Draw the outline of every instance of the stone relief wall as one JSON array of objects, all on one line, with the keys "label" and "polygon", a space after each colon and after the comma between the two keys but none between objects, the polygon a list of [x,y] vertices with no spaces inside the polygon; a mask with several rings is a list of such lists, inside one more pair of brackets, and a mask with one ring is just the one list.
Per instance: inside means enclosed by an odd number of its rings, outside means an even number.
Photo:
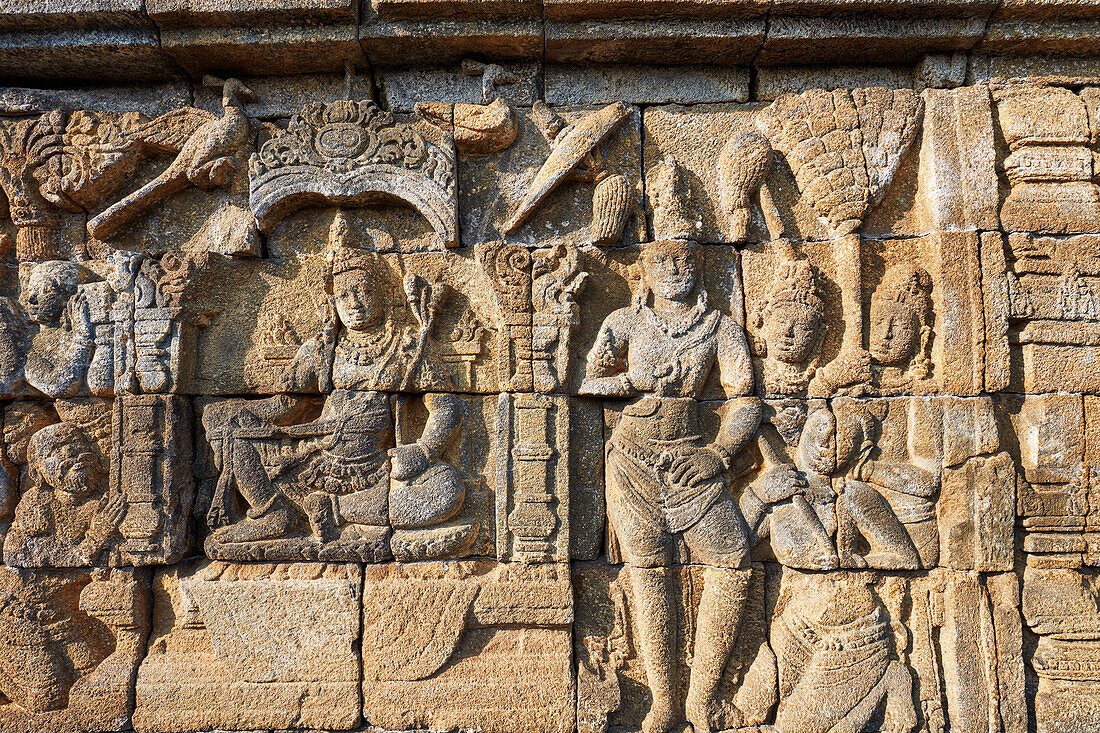
[{"label": "stone relief wall", "polygon": [[[847,58],[829,49],[841,21],[822,19],[811,51],[798,51],[797,9],[770,8],[749,72],[733,33],[711,35],[736,66],[652,66],[677,47],[686,63],[704,64],[710,15],[685,20],[685,42],[626,4],[605,16],[548,0],[537,23],[520,2],[494,20],[457,1],[444,22],[432,3],[374,0],[367,16],[313,8],[266,26],[265,6],[220,15],[192,4],[149,0],[145,11],[59,12],[90,27],[110,21],[120,37],[156,28],[157,64],[111,40],[99,85],[61,50],[54,71],[2,47],[0,219],[0,731],[186,733],[215,730],[729,733],[1074,733],[1100,730],[1100,255],[1100,67],[1075,57],[1005,56],[1007,34],[1034,41],[1031,11],[985,2],[980,40],[944,50],[932,25],[909,28],[921,53],[887,42],[882,17],[866,24],[882,48]],[[969,32],[959,3],[943,2],[937,17],[957,40]],[[56,19],[28,13],[21,32],[62,33]],[[406,63],[418,35],[435,59]],[[221,19],[194,36],[204,12]],[[256,18],[264,37],[239,37]]]}]

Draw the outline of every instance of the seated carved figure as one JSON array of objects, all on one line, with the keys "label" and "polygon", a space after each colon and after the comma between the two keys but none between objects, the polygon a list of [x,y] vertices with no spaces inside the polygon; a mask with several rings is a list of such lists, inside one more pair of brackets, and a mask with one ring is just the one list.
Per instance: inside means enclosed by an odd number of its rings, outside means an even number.
[{"label": "seated carved figure", "polygon": [[[208,408],[203,419],[221,473],[210,519],[215,529],[206,547],[212,556],[228,559],[254,555],[308,557],[317,552],[354,559],[383,560],[392,553],[402,559],[447,556],[464,551],[476,536],[475,524],[456,518],[464,503],[464,485],[452,467],[439,460],[461,426],[458,398],[446,393],[451,381],[430,340],[431,313],[421,313],[419,329],[400,323],[401,314],[392,312],[389,280],[380,261],[370,255],[339,252],[333,263],[332,300],[322,334],[301,345],[283,380],[287,393],[317,391],[326,394],[320,416],[302,424],[309,398],[284,394],[265,400],[229,403]],[[429,415],[421,433],[414,441],[396,445],[392,392],[421,392]],[[249,505],[245,516],[227,525],[231,489]],[[276,440],[285,450],[275,459],[266,458],[261,445]],[[433,299],[428,292],[418,294],[415,302],[428,305]]]},{"label": "seated carved figure", "polygon": [[65,567],[95,565],[109,548],[126,511],[126,499],[120,494],[106,494],[106,471],[96,447],[83,431],[69,423],[61,422],[41,428],[31,437],[27,453],[29,486],[23,491],[4,545],[6,562],[25,565]]},{"label": "seated carved figure", "polygon": [[[935,520],[934,496],[938,487],[931,473],[913,464],[870,459],[872,419],[866,415],[838,417],[824,406],[808,415],[798,438],[796,450],[789,459],[775,449],[765,425],[760,440],[766,463],[772,464],[741,494],[741,509],[759,539],[770,536],[772,549],[779,561],[791,567],[824,570],[843,567],[895,569],[917,569],[934,565],[939,544]],[[776,471],[790,470],[788,459],[804,479],[803,488],[792,491],[800,485],[775,481]],[[868,547],[866,554],[858,554],[848,549],[860,537]],[[835,551],[833,539],[840,529],[848,535],[840,540],[841,552]]]},{"label": "seated carved figure", "polygon": [[34,329],[24,367],[24,378],[29,385],[51,397],[73,396],[81,389],[86,371],[93,355],[94,335],[87,300],[79,295],[80,286],[91,279],[90,273],[77,264],[63,261],[48,261],[37,264],[31,273],[23,293],[23,305]]},{"label": "seated carved figure", "polygon": [[[832,486],[832,476],[836,467],[835,421],[828,409],[819,409],[806,416],[804,406],[789,406],[762,424],[757,443],[765,457],[765,468],[740,496],[740,506],[755,537],[761,540],[770,536],[772,550],[778,560],[786,566],[806,569],[831,570],[838,567],[839,561],[834,545],[836,526],[836,493]],[[775,423],[792,420],[791,412],[800,412],[804,423],[798,433],[776,429]],[[791,474],[798,474],[802,482],[790,480]],[[788,439],[794,442],[793,451],[785,444]]]},{"label": "seated carved figure", "polygon": [[6,574],[0,577],[0,694],[33,714],[63,709],[68,703],[69,693],[75,682],[93,670],[110,651],[111,638],[106,630],[86,623],[70,599],[86,581],[78,576],[70,577],[34,576],[25,571],[19,574]]}]

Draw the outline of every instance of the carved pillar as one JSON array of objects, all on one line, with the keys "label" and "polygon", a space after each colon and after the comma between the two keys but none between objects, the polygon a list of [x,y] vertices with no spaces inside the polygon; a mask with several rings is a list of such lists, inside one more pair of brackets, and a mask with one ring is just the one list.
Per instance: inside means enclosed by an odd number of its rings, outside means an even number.
[{"label": "carved pillar", "polygon": [[186,524],[189,520],[193,495],[191,459],[191,409],[187,398],[176,395],[120,395],[114,402],[110,489],[127,497],[127,512],[119,528],[124,540],[119,550],[127,561],[141,564],[151,562],[173,562],[179,559],[187,548]]},{"label": "carved pillar", "polygon": [[57,232],[60,226],[59,211],[41,195],[39,182],[34,173],[62,150],[66,118],[65,113],[56,110],[40,117],[0,121],[0,147],[5,158],[0,166],[0,186],[7,198],[11,219],[17,228],[16,241],[16,254],[19,261],[42,261],[58,258]]},{"label": "carved pillar", "polygon": [[567,510],[569,492],[568,457],[569,414],[567,397],[558,395],[511,394],[502,394],[498,403],[496,488],[497,492],[497,553],[500,560],[515,559],[527,562],[535,562],[567,559],[569,546],[568,525],[559,515]]}]

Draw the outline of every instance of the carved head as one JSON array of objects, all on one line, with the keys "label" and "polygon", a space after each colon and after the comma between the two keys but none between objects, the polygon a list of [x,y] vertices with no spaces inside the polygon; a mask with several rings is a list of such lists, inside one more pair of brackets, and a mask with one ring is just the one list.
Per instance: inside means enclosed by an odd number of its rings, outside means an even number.
[{"label": "carved head", "polygon": [[54,260],[40,263],[34,267],[28,280],[23,299],[25,308],[30,319],[40,325],[55,325],[59,323],[69,299],[75,295],[80,284],[88,281],[87,272],[75,263]]},{"label": "carved head", "polygon": [[87,496],[97,491],[105,474],[94,446],[81,430],[68,423],[59,423],[43,428],[33,435],[28,450],[28,462],[37,472],[40,478],[48,485],[79,497]]},{"label": "carved head", "polygon": [[335,259],[333,265],[333,295],[336,312],[341,323],[348,329],[354,331],[364,331],[380,323],[388,316],[387,307],[389,299],[390,280],[383,265],[378,258],[367,253],[340,253]]},{"label": "carved head", "polygon": [[930,326],[932,281],[928,273],[922,268],[908,263],[890,268],[876,291],[870,307],[870,329],[869,352],[876,363],[886,366],[900,366],[912,358],[921,342],[922,336]]},{"label": "carved head", "polygon": [[798,444],[799,465],[805,470],[811,470],[821,476],[828,476],[834,473],[837,467],[836,420],[831,411],[823,408],[811,413],[806,419]]},{"label": "carved head", "polygon": [[698,265],[698,247],[692,242],[684,240],[663,240],[647,244],[643,248],[641,256],[645,285],[655,296],[666,300],[682,302],[688,300],[696,288]]},{"label": "carved head", "polygon": [[761,313],[759,327],[769,355],[780,361],[791,364],[801,364],[809,359],[818,341],[824,315],[824,304],[818,292],[815,276],[811,265],[806,259],[784,261],[780,266],[774,286],[768,296]]}]

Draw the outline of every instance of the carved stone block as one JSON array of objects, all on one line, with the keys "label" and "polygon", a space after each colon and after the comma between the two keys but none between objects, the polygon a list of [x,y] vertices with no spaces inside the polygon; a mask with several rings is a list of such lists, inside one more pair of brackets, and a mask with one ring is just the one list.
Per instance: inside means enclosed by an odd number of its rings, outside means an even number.
[{"label": "carved stone block", "polygon": [[1044,569],[1028,568],[1023,575],[1022,612],[1031,633],[1026,658],[1030,680],[1035,690],[1034,697],[1028,700],[1028,713],[1036,720],[1036,730],[1051,733],[1055,731],[1085,731],[1100,725],[1100,715],[1095,696],[1100,659],[1098,627],[1096,572],[1067,569]]},{"label": "carved stone block", "polygon": [[192,561],[156,572],[153,585],[154,611],[149,647],[137,675],[134,729],[151,733],[168,730],[293,728],[298,727],[348,730],[358,726],[361,670],[356,646],[360,631],[362,572],[357,565],[323,563],[244,565],[207,561]]},{"label": "carved stone block", "polygon": [[0,172],[0,730],[95,733],[225,730],[445,730],[684,733],[1006,733],[1100,731],[1100,581],[1100,89],[1094,8],[1072,0],[281,0],[54,0],[0,11]]},{"label": "carved stone block", "polygon": [[498,732],[574,731],[575,695],[571,663],[570,631],[573,620],[573,603],[568,566],[561,564],[522,565],[473,560],[469,561],[374,566],[365,571],[363,615],[363,715],[367,723],[385,729],[422,729],[475,728]]},{"label": "carved stone block", "polygon": [[[493,495],[503,495],[495,451],[508,449],[487,436],[499,419],[495,399],[434,393],[420,397],[341,389],[323,399],[284,395],[264,400],[212,400],[203,405],[203,428],[211,450],[202,477],[207,556],[233,562],[314,560],[376,563],[394,558],[404,561],[460,557],[489,553],[498,531]],[[565,528],[562,553],[568,549],[568,535]],[[551,518],[556,526],[559,511],[555,505]]]},{"label": "carved stone block", "polygon": [[[734,730],[772,720],[776,731],[798,731],[842,724],[858,730],[887,725],[908,729],[984,731],[992,720],[1007,730],[1023,730],[1027,714],[1023,704],[1024,674],[1017,579],[1012,573],[988,575],[941,570],[907,576],[868,572],[802,573],[771,564],[754,564],[746,608],[734,633],[736,642],[721,677],[720,708],[712,719]],[[610,725],[637,726],[652,707],[647,690],[648,653],[655,648],[638,621],[639,604],[638,568],[583,564],[573,572],[578,614],[574,635],[578,665],[578,730],[601,731]],[[704,663],[709,638],[697,630],[708,614],[704,568],[688,566],[671,569],[673,618],[682,641],[672,660],[679,700],[686,696],[689,716],[696,668]]]},{"label": "carved stone block", "polygon": [[462,238],[465,245],[497,240],[510,233],[510,239],[528,246],[566,243],[575,245],[632,243],[644,238],[644,224],[639,195],[641,172],[640,113],[619,103],[596,110],[539,107],[515,109],[518,130],[515,143],[500,153],[464,161],[459,171],[460,204],[463,211]]}]

